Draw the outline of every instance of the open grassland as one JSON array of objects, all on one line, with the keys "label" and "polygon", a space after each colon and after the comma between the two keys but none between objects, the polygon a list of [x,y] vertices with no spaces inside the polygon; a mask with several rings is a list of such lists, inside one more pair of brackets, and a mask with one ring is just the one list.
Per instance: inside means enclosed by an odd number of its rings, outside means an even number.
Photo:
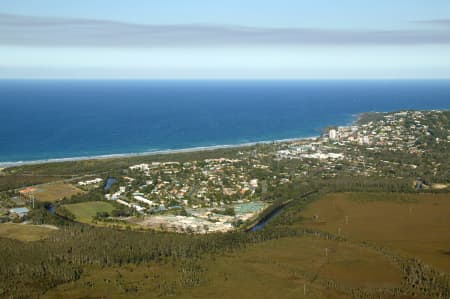
[{"label": "open grassland", "polygon": [[40,201],[49,202],[54,202],[63,199],[64,197],[69,198],[73,195],[83,193],[85,192],[68,183],[59,182],[55,183],[51,183],[34,186],[37,190],[34,193],[35,198]]},{"label": "open grassland", "polygon": [[339,235],[353,241],[369,241],[404,255],[416,257],[442,271],[450,272],[450,194],[403,194],[381,193],[338,193],[327,195],[308,206],[302,214],[304,217],[303,226],[317,230],[325,231],[335,235]]},{"label": "open grassland", "polygon": [[46,238],[49,234],[53,232],[55,228],[48,226],[43,226],[23,224],[8,223],[0,224],[0,237],[15,239],[22,241],[35,241],[40,240]]},{"label": "open grassland", "polygon": [[114,210],[114,206],[108,202],[94,201],[92,202],[84,202],[80,203],[63,205],[63,207],[73,214],[75,216],[75,220],[80,222],[87,223],[91,223],[94,217],[96,216],[97,212],[106,212],[110,213]]},{"label": "open grassland", "polygon": [[[392,289],[400,286],[402,276],[398,267],[377,252],[342,242],[304,237],[296,237],[270,241],[251,246],[247,249],[215,258],[205,258],[185,267],[177,265],[133,266],[102,268],[91,267],[78,281],[60,286],[47,294],[46,298],[58,298],[62,296],[67,298],[94,297],[123,298],[135,297],[140,298],[171,297],[175,295],[179,298],[337,298],[350,298],[350,289],[364,288],[371,291],[380,288]],[[195,272],[190,268],[198,268]],[[185,280],[188,276],[193,280]],[[327,286],[333,283],[333,287]]]}]

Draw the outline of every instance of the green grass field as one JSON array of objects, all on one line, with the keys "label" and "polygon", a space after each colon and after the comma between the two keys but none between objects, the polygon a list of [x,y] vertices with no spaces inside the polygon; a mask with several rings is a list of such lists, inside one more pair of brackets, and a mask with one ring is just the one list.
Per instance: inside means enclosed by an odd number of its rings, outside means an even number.
[{"label": "green grass field", "polygon": [[51,228],[44,226],[30,225],[26,224],[6,223],[2,223],[4,224],[0,224],[0,237],[15,239],[22,241],[35,241],[40,240],[45,238],[55,230]]},{"label": "green grass field", "polygon": [[72,204],[64,205],[62,206],[75,215],[76,219],[75,220],[80,222],[87,223],[91,223],[94,216],[96,216],[97,212],[106,212],[110,213],[114,210],[114,206],[108,202],[94,201],[92,202],[87,202]]}]

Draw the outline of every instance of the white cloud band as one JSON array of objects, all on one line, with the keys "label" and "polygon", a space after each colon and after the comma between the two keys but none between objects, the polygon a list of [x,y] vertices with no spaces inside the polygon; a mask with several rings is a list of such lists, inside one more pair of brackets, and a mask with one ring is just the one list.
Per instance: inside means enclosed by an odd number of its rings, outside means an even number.
[{"label": "white cloud band", "polygon": [[[119,22],[84,19],[74,19],[50,17],[23,16],[6,14],[0,14],[0,46],[79,47],[115,47],[138,48],[179,47],[232,46],[256,46],[265,45],[269,46],[288,45],[415,45],[450,44],[450,30],[446,29],[385,30],[380,31],[356,30],[338,30],[307,28],[262,28],[235,26],[191,25],[152,25],[123,23]],[[449,21],[439,19],[439,24]]]}]

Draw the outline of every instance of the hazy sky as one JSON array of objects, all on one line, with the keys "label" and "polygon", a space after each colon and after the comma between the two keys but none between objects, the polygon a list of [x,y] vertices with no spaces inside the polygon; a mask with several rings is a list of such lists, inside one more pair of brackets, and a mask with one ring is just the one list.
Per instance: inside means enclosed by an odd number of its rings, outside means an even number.
[{"label": "hazy sky", "polygon": [[340,78],[450,78],[450,0],[380,0],[374,1],[352,0],[329,1],[323,0],[308,1],[294,0],[231,0],[223,1],[201,0],[132,0],[128,1],[94,0],[63,1],[59,0],[0,0],[0,77],[5,78]]}]

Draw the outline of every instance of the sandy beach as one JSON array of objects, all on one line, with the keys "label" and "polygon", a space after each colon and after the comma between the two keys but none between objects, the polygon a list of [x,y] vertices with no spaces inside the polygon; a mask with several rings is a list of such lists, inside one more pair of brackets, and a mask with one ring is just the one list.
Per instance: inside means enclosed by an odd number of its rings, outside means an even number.
[{"label": "sandy beach", "polygon": [[221,149],[227,149],[240,148],[258,145],[259,144],[282,143],[287,142],[310,141],[319,138],[319,136],[312,136],[310,137],[304,137],[284,139],[265,141],[223,145],[217,145],[201,147],[196,147],[181,149],[173,149],[154,151],[150,151],[138,153],[129,153],[115,154],[92,156],[73,157],[49,159],[42,160],[22,161],[0,162],[0,171],[6,168],[25,165],[30,165],[51,163],[55,163],[75,161],[93,160],[122,158],[135,157],[170,154],[210,151]]}]

